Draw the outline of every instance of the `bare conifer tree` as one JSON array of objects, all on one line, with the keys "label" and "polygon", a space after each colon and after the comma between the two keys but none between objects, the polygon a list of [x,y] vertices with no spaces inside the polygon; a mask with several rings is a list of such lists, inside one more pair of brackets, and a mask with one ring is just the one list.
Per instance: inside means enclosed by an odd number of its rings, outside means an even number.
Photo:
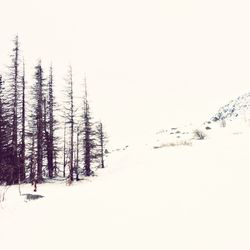
[{"label": "bare conifer tree", "polygon": [[83,138],[84,166],[84,173],[87,177],[93,174],[93,172],[91,169],[91,162],[92,162],[94,158],[93,154],[93,150],[95,146],[93,125],[91,121],[90,107],[89,106],[87,88],[86,76],[85,75],[84,84],[85,88],[84,97],[84,105],[83,124]]},{"label": "bare conifer tree", "polygon": [[[72,68],[73,67],[69,66],[68,76],[66,80],[67,82],[67,97],[65,111],[65,116],[66,124],[68,125],[70,133],[69,138],[69,180],[70,182],[73,181],[74,165],[74,114],[75,116],[74,105],[73,86],[73,79],[72,72]],[[65,151],[64,153],[64,158],[65,156]]]},{"label": "bare conifer tree", "polygon": [[36,154],[37,160],[36,159],[37,164],[37,181],[42,183],[43,179],[43,142],[44,144],[43,135],[44,128],[43,109],[43,84],[44,80],[43,75],[43,70],[41,65],[41,61],[40,60],[35,68],[36,72],[35,73],[35,81],[36,79],[35,88],[35,93],[36,107],[35,111],[36,127],[36,136],[37,156]]},{"label": "bare conifer tree", "polygon": [[64,123],[64,131],[63,146],[63,177],[66,177],[66,123]]},{"label": "bare conifer tree", "polygon": [[76,148],[76,160],[75,167],[76,181],[79,181],[79,148],[80,150],[79,146],[80,140],[79,142],[80,132],[79,125],[77,128],[77,133]]},{"label": "bare conifer tree", "polygon": [[17,35],[14,40],[14,44],[13,53],[11,56],[11,64],[9,68],[10,69],[9,80],[10,84],[9,93],[9,98],[8,96],[9,102],[10,121],[11,125],[11,140],[12,168],[12,176],[10,182],[14,183],[18,183],[20,175],[20,172],[18,158],[19,160],[18,153],[18,116],[19,102],[20,74],[19,63],[20,65],[19,58],[19,40]]},{"label": "bare conifer tree", "polygon": [[7,103],[5,97],[5,86],[4,88],[5,83],[3,80],[1,74],[0,76],[0,184],[6,183],[8,184],[12,184],[12,157],[10,145],[11,138],[10,135],[10,127],[11,127],[9,123],[8,116],[7,107],[8,109]]},{"label": "bare conifer tree", "polygon": [[50,70],[50,72],[48,86],[48,128],[48,146],[47,144],[48,152],[48,164],[49,178],[53,178],[53,174],[55,169],[54,163],[55,163],[54,155],[55,157],[55,146],[54,144],[55,138],[54,134],[55,130],[55,122],[54,111],[55,103],[54,90],[53,69],[51,65]]},{"label": "bare conifer tree", "polygon": [[20,162],[20,181],[24,181],[25,179],[25,113],[26,115],[25,106],[25,84],[26,86],[25,79],[25,66],[23,62],[23,67],[22,84],[22,115],[21,113],[22,125],[21,142]]},{"label": "bare conifer tree", "polygon": [[105,151],[105,147],[107,140],[107,138],[105,134],[103,129],[103,125],[101,121],[97,126],[97,156],[100,160],[100,167],[103,168],[105,167],[104,158],[105,154],[104,149]]}]

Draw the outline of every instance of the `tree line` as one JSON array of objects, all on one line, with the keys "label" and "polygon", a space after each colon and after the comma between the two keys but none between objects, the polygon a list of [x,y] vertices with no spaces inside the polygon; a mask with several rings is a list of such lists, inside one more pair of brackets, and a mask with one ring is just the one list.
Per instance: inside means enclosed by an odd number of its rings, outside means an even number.
[{"label": "tree line", "polygon": [[[17,35],[13,41],[13,49],[10,58],[10,63],[5,77],[0,73],[0,184],[5,184],[9,185],[26,182],[36,182],[40,183],[46,180],[61,176],[68,180],[70,183],[75,180],[79,180],[81,176],[90,176],[94,174],[94,168],[98,167],[105,168],[104,160],[106,140],[106,136],[101,122],[94,122],[90,108],[88,97],[86,75],[83,82],[84,84],[84,91],[80,107],[81,116],[77,115],[79,108],[75,106],[73,74],[71,65],[69,68],[66,80],[65,99],[64,106],[58,110],[54,92],[55,85],[54,78],[53,65],[50,66],[49,74],[46,76],[44,72],[41,60],[39,60],[34,69],[33,81],[29,84],[33,87],[27,89],[27,82],[25,72],[25,65],[24,61],[21,57],[19,39]],[[59,118],[58,112],[63,113]],[[63,131],[63,133],[57,133],[59,131]]]}]

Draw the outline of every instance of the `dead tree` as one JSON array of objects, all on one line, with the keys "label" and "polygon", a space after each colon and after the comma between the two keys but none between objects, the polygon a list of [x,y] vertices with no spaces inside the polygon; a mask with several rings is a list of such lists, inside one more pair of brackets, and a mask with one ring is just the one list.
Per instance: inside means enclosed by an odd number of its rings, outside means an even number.
[{"label": "dead tree", "polygon": [[35,73],[35,81],[36,79],[35,88],[35,93],[36,107],[35,111],[36,127],[36,139],[37,153],[36,158],[37,156],[37,181],[42,183],[43,179],[43,137],[44,126],[43,113],[43,84],[44,80],[43,75],[43,70],[41,65],[41,61],[40,60],[35,68],[36,72]]},{"label": "dead tree", "polygon": [[64,124],[64,131],[63,146],[63,177],[66,177],[66,121]]},{"label": "dead tree", "polygon": [[5,81],[3,80],[1,74],[0,77],[0,185],[3,184],[12,184],[12,180],[13,172],[11,144],[10,145],[11,139],[11,125],[9,119],[9,111],[6,98],[5,91]]},{"label": "dead tree", "polygon": [[107,142],[107,138],[104,132],[103,128],[103,124],[100,122],[97,127],[97,156],[100,160],[100,167],[103,168],[105,167],[104,159],[105,151],[104,153],[106,142]]},{"label": "dead tree", "polygon": [[79,143],[80,143],[79,139],[80,135],[80,130],[78,125],[77,129],[77,133],[76,148],[76,163],[75,167],[76,181],[79,181]]},{"label": "dead tree", "polygon": [[24,181],[26,176],[25,175],[25,116],[26,112],[25,107],[25,87],[26,83],[25,82],[25,67],[23,62],[23,67],[22,84],[22,113],[21,117],[22,121],[22,127],[21,140],[21,144],[20,161],[20,181]]},{"label": "dead tree", "polygon": [[55,127],[54,108],[55,104],[53,88],[54,88],[53,73],[53,69],[51,65],[50,70],[50,72],[48,86],[48,138],[47,142],[48,158],[48,164],[49,178],[53,178],[53,173],[55,169],[54,162],[55,151],[55,147],[54,143],[55,139],[54,135]]},{"label": "dead tree", "polygon": [[[3,84],[2,75],[0,75],[0,164],[4,163],[3,162],[4,156],[3,158],[4,150],[4,146],[5,132],[4,134],[5,128],[4,110],[3,104],[4,106],[3,93]],[[0,182],[2,178],[2,176],[1,175],[0,178]]]},{"label": "dead tree", "polygon": [[93,125],[91,119],[90,107],[89,106],[87,88],[86,78],[85,76],[84,83],[85,88],[84,95],[84,104],[83,123],[83,142],[84,162],[84,173],[87,177],[93,174],[93,172],[91,169],[91,164],[94,158],[93,154],[93,150],[95,146]]},{"label": "dead tree", "polygon": [[18,125],[19,119],[18,121],[19,103],[20,80],[19,57],[19,40],[17,35],[14,40],[14,44],[13,53],[11,56],[11,64],[9,68],[10,69],[9,80],[10,84],[8,100],[9,99],[10,122],[11,126],[11,143],[10,141],[11,149],[12,160],[11,165],[12,171],[10,183],[17,183],[20,179],[20,172],[18,158],[19,160],[18,153]]},{"label": "dead tree", "polygon": [[68,76],[66,82],[67,80],[67,90],[66,95],[67,100],[66,101],[65,114],[66,124],[68,125],[70,133],[69,138],[69,177],[70,182],[72,182],[74,178],[73,179],[74,165],[74,118],[75,114],[74,107],[73,85],[72,67],[70,65],[69,67]]}]

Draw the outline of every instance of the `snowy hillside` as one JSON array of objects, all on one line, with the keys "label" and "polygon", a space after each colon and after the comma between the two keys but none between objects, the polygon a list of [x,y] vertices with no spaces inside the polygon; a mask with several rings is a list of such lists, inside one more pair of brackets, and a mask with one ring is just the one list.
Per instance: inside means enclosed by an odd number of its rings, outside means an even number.
[{"label": "snowy hillside", "polygon": [[[182,144],[188,143],[193,140],[198,138],[194,134],[195,129],[201,131],[207,138],[216,137],[221,133],[223,134],[227,133],[231,134],[236,133],[240,133],[246,129],[250,126],[250,93],[247,93],[234,100],[232,100],[227,104],[219,109],[217,113],[211,118],[201,124],[190,124],[177,127],[172,127],[158,131],[155,137],[156,138],[155,142],[156,148],[163,144]],[[226,130],[223,128],[227,128]]]},{"label": "snowy hillside", "polygon": [[[208,136],[205,140],[194,140],[193,129],[198,128],[191,125],[181,128],[174,127],[168,130],[161,131],[147,143],[142,142],[113,151],[107,159],[107,168],[98,170],[97,176],[67,186],[64,180],[39,185],[37,194],[33,192],[33,188],[29,185],[21,185],[21,196],[18,186],[10,186],[5,195],[5,201],[0,203],[0,227],[1,249],[8,250],[21,249],[30,250],[57,249],[120,250],[137,249],[150,250],[154,249],[161,250],[171,249],[186,250],[233,250],[237,249],[246,250],[250,249],[250,201],[249,197],[250,185],[249,179],[250,173],[249,160],[250,136],[250,130],[248,123],[242,122],[236,114],[247,111],[245,107],[249,95],[244,96],[224,107],[223,116],[232,120],[224,126],[221,122],[209,121],[201,125],[198,129],[205,131]],[[0,196],[4,195],[4,187],[0,187]],[[231,109],[234,105],[235,111]]]},{"label": "snowy hillside", "polygon": [[234,100],[232,100],[226,105],[220,108],[218,112],[218,113],[211,119],[215,121],[217,120],[221,120],[226,119],[231,120],[237,117],[245,118],[245,119],[249,118],[250,110],[250,93],[247,93],[243,95]]},{"label": "snowy hillside", "polygon": [[[196,141],[190,146],[167,147],[155,149],[150,145],[142,147],[130,147],[125,150],[111,154],[108,161],[108,168],[99,171],[97,176],[69,186],[62,182],[55,184],[43,184],[38,186],[38,195],[44,196],[39,199],[30,201],[19,195],[17,186],[11,186],[6,195],[6,200],[0,209],[0,227],[1,249],[10,250],[18,249],[35,250],[53,249],[124,250],[152,249],[163,250],[169,249],[190,250],[221,250],[250,249],[250,203],[249,196],[250,184],[249,179],[250,173],[249,162],[250,134],[248,130],[241,134],[220,135],[210,140]],[[30,185],[22,185],[21,190],[23,194],[27,193],[34,194]]]}]

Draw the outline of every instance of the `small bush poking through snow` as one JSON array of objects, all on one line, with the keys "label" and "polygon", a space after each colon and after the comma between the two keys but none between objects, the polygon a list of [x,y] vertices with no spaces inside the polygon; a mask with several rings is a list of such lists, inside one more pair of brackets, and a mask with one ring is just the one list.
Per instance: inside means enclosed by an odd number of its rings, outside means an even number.
[{"label": "small bush poking through snow", "polygon": [[199,140],[203,140],[208,136],[201,130],[197,129],[193,131],[194,137],[195,139]]},{"label": "small bush poking through snow", "polygon": [[220,126],[223,128],[227,127],[226,126],[226,121],[227,120],[223,119],[222,118]]},{"label": "small bush poking through snow", "polygon": [[3,186],[0,186],[0,204],[4,202],[5,200],[6,194],[10,186],[8,185],[9,186],[5,185],[1,185]]},{"label": "small bush poking through snow", "polygon": [[174,142],[164,143],[163,144],[156,146],[152,147],[155,149],[157,149],[167,147],[183,146],[192,146],[192,142],[190,141],[178,141]]}]

